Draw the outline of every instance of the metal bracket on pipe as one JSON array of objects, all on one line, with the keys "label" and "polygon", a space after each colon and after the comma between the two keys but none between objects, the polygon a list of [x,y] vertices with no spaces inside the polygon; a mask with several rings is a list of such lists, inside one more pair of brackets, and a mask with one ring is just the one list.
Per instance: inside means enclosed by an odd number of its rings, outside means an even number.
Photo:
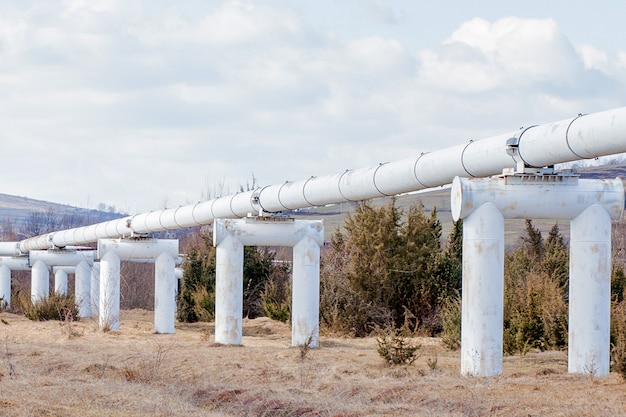
[{"label": "metal bracket on pipe", "polygon": [[[503,171],[503,175],[520,174],[526,174],[543,176],[544,175],[562,175],[554,170],[554,165],[543,167],[534,167],[530,166],[524,161],[519,152],[519,142],[521,135],[507,139],[506,146],[506,153],[514,160],[516,164],[515,168],[505,168]],[[565,175],[571,175],[571,169],[569,174],[562,174]],[[522,135],[523,133],[525,130],[522,131]]]},{"label": "metal bracket on pipe", "polygon": [[[245,218],[245,223],[270,223],[274,224],[279,223],[291,223],[295,221],[295,218],[281,215],[277,213],[274,213],[270,216],[265,215],[254,216],[250,214]],[[268,214],[270,213],[265,213]]]},{"label": "metal bracket on pipe", "polygon": [[550,183],[568,185],[577,185],[578,183],[579,175],[574,173],[571,169],[565,169],[561,171],[554,171],[553,167],[548,167],[550,168],[538,169],[534,172],[513,172],[513,170],[503,172],[502,176],[505,180],[505,183],[509,185],[518,184],[545,184]]}]

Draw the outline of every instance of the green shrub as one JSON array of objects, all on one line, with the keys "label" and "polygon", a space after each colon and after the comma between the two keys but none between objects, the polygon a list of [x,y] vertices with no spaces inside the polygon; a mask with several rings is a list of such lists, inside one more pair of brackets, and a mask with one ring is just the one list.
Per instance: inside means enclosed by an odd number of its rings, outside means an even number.
[{"label": "green shrub", "polygon": [[260,294],[262,310],[265,315],[266,316],[274,320],[285,322],[289,320],[291,316],[291,298],[289,295],[291,292],[289,288],[282,288],[275,280],[271,279],[266,282],[263,290]]},{"label": "green shrub", "polygon": [[512,282],[505,286],[505,311],[503,340],[505,352],[509,354],[520,353],[525,354],[529,349],[536,348],[541,350],[560,349],[567,345],[567,324],[568,306],[562,295],[562,289],[559,282],[543,273],[530,273],[512,286]]},{"label": "green shrub", "polygon": [[[66,295],[54,293],[47,298],[41,299],[34,302],[35,303],[22,300],[22,304],[24,308],[24,315],[31,320],[38,321],[55,320],[64,321],[69,319],[75,321],[79,320],[78,312],[79,310],[73,295]],[[24,292],[20,296],[25,297]]]},{"label": "green shrub", "polygon": [[215,311],[215,293],[212,287],[210,292],[205,286],[200,286],[191,292],[192,307],[196,318],[197,317],[198,321],[209,322],[214,319]]},{"label": "green shrub", "polygon": [[421,347],[421,345],[414,344],[397,329],[390,328],[379,332],[379,334],[376,338],[377,346],[377,351],[382,358],[390,365],[407,364],[411,364],[422,355],[418,352]]}]

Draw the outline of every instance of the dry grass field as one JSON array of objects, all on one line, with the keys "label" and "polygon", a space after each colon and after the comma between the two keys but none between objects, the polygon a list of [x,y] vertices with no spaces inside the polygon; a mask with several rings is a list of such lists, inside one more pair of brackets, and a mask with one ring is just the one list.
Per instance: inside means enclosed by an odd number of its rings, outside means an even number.
[{"label": "dry grass field", "polygon": [[55,322],[32,322],[21,316],[0,313],[0,416],[327,416],[343,417],[370,416],[626,416],[626,383],[616,374],[601,378],[590,375],[567,375],[566,352],[532,352],[525,356],[505,357],[503,376],[488,378],[471,378],[459,376],[459,353],[446,351],[436,339],[420,339],[422,356],[410,366],[388,367],[378,356],[374,338],[354,339],[322,335],[320,348],[307,351],[290,345],[290,331],[287,325],[266,319],[245,320],[243,347],[217,346],[213,343],[213,327],[210,323],[178,324],[174,335],[157,335],[152,332],[152,313],[144,310],[123,311],[120,332],[99,332],[92,320],[66,324]]}]

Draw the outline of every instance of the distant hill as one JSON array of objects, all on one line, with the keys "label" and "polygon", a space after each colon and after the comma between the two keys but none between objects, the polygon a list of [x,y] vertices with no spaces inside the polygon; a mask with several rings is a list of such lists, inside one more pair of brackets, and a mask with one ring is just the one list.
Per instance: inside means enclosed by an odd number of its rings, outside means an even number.
[{"label": "distant hill", "polygon": [[0,224],[4,225],[10,223],[15,230],[21,235],[30,227],[32,230],[34,222],[53,221],[62,228],[79,226],[92,224],[119,218],[125,216],[125,214],[82,208],[40,200],[4,194],[0,193]]}]

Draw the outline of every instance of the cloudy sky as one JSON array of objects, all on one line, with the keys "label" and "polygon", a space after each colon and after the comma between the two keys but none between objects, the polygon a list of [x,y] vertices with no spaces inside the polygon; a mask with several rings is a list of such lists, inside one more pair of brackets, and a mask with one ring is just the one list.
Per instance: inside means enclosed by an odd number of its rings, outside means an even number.
[{"label": "cloudy sky", "polygon": [[262,186],[373,165],[516,129],[524,125],[549,122],[626,105],[626,2],[611,0],[527,0],[522,2],[442,0],[431,2],[412,0],[230,0],[66,0],[0,1],[0,192],[86,207],[105,203],[130,214],[197,202],[210,193],[234,191],[255,177]]}]

